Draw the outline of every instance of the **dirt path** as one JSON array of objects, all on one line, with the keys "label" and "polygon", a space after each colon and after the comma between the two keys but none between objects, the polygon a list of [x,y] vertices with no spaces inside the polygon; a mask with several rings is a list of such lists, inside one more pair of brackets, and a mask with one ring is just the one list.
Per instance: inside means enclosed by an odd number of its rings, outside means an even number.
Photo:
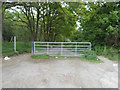
[{"label": "dirt path", "polygon": [[11,57],[11,60],[7,61],[4,61],[3,59],[3,74],[2,72],[3,78],[3,88],[117,88],[118,86],[118,70],[117,66],[113,66],[114,62],[110,61],[105,58],[101,56],[98,57],[103,60],[106,63],[95,64],[87,62],[82,61],[78,58],[74,58],[68,59],[69,58],[63,59],[51,59],[39,60],[35,60],[30,58],[31,55],[29,54],[23,54],[25,55],[20,55],[15,57]]}]

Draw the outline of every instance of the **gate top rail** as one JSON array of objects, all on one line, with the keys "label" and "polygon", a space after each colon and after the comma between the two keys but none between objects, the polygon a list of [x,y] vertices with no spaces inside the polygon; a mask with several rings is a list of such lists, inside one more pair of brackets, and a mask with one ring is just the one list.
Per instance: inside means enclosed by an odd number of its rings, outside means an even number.
[{"label": "gate top rail", "polygon": [[34,43],[86,43],[91,44],[91,42],[42,42],[34,41]]}]

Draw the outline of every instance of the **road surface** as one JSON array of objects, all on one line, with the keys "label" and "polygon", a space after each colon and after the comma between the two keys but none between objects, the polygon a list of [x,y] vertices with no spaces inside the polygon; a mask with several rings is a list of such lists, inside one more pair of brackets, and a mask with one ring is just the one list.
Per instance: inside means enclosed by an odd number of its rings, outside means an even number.
[{"label": "road surface", "polygon": [[2,87],[5,88],[118,88],[118,68],[115,62],[113,62],[101,56],[98,57],[105,63],[98,63],[98,64],[86,62],[81,60],[78,58],[67,58],[59,59],[61,58],[53,59],[37,59],[37,60],[30,58],[31,54],[22,54],[22,55],[10,57],[12,58],[8,61],[3,60],[3,62],[2,69],[3,67],[2,76]]}]

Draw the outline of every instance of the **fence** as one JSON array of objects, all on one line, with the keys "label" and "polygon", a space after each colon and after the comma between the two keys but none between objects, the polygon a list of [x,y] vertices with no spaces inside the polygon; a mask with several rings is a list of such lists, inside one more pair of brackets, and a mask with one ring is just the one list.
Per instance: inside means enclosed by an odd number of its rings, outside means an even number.
[{"label": "fence", "polygon": [[63,56],[80,56],[83,52],[87,50],[91,50],[91,43],[89,42],[34,42],[33,44],[34,48],[33,53],[36,54],[47,54],[51,56],[58,56],[56,55]]}]

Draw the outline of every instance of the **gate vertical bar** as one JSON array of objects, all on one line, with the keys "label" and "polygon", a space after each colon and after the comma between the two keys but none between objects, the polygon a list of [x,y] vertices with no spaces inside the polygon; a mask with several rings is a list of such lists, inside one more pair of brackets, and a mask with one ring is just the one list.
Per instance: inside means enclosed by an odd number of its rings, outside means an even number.
[{"label": "gate vertical bar", "polygon": [[76,43],[75,52],[75,56],[77,56],[77,41]]},{"label": "gate vertical bar", "polygon": [[14,36],[14,50],[16,53],[16,36]]},{"label": "gate vertical bar", "polygon": [[47,44],[47,54],[50,54],[48,53],[49,51],[49,41]]},{"label": "gate vertical bar", "polygon": [[62,41],[61,43],[61,57],[62,55],[62,51],[63,47],[62,49],[63,43]]}]

